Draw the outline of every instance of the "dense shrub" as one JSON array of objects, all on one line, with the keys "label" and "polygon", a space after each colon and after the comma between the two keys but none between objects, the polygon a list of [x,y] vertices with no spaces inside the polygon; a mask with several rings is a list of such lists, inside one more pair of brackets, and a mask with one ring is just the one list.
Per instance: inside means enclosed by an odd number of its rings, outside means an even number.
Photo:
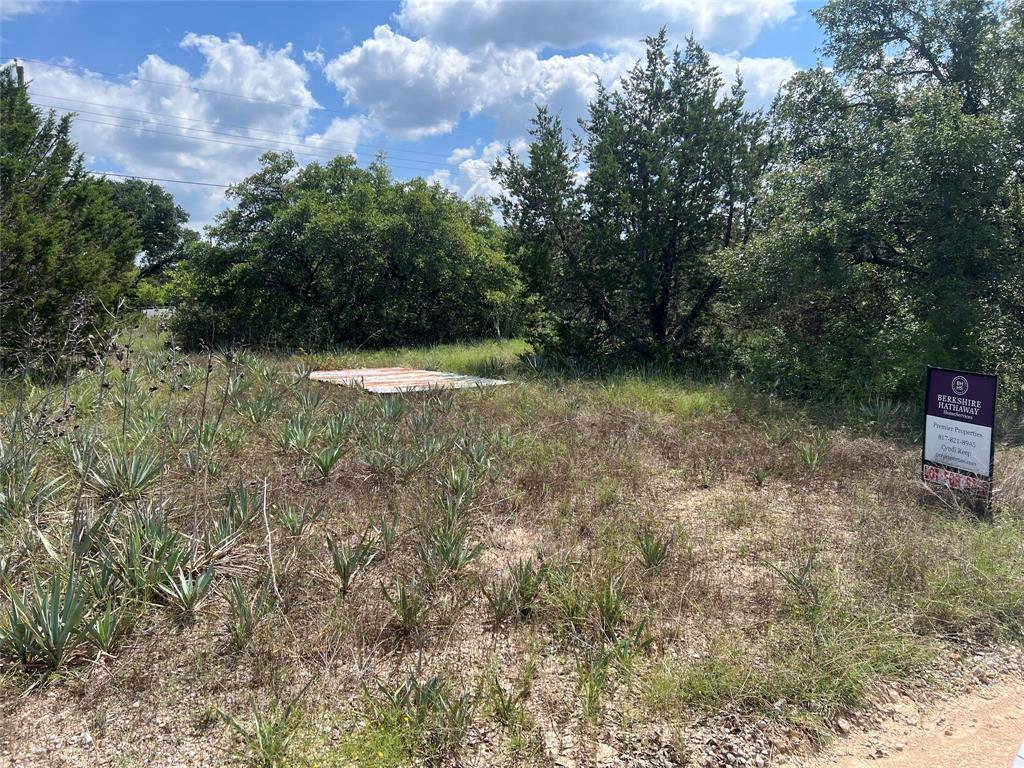
[{"label": "dense shrub", "polygon": [[1006,391],[1021,391],[1024,348],[1024,87],[1019,64],[1024,48],[1024,3],[937,2],[918,13],[906,3],[877,4],[863,0],[833,0],[815,14],[825,30],[825,52],[834,57],[835,67],[801,71],[784,88],[774,113],[782,152],[766,184],[760,231],[749,246],[735,254],[732,286],[740,299],[733,326],[739,329],[739,357],[758,379],[788,393],[815,396],[918,392],[925,365],[999,371]]},{"label": "dense shrub", "polygon": [[112,204],[111,184],[88,177],[76,148],[70,139],[71,116],[57,118],[52,112],[45,117],[30,103],[26,87],[18,84],[9,67],[0,70],[0,110],[3,116],[3,129],[0,133],[0,250],[3,259],[0,274],[0,364],[4,369],[25,368],[49,374],[77,353],[77,342],[109,326],[119,300],[129,288],[138,243],[132,221]]},{"label": "dense shrub", "polygon": [[182,298],[175,322],[178,333],[189,345],[249,342],[257,345],[308,346],[342,344],[379,346],[433,342],[507,332],[514,321],[518,277],[499,248],[499,230],[485,204],[464,201],[442,187],[421,180],[394,182],[381,161],[361,170],[350,157],[337,157],[324,166],[313,164],[300,169],[291,154],[267,153],[260,170],[230,190],[236,205],[223,213],[210,231],[212,242],[199,244],[177,279]]}]

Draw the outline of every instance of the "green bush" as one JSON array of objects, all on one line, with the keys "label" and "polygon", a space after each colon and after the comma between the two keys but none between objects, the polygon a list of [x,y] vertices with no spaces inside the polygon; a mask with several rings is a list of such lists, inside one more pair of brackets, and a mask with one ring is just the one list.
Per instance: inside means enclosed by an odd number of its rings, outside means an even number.
[{"label": "green bush", "polygon": [[211,231],[212,242],[197,244],[174,280],[180,299],[173,327],[188,345],[246,342],[267,346],[392,346],[508,333],[515,329],[519,294],[517,274],[500,249],[500,232],[484,202],[467,202],[441,187],[421,180],[394,182],[382,161],[360,170],[352,157],[338,157],[323,166],[314,163],[301,169],[290,154],[266,153],[257,172],[230,189],[237,205],[223,213]]}]

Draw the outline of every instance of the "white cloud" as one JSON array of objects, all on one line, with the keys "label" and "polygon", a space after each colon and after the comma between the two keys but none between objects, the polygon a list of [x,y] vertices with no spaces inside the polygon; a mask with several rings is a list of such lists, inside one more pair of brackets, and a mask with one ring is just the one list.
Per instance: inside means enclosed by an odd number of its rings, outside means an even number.
[{"label": "white cloud", "polygon": [[305,61],[315,64],[320,67],[324,66],[326,60],[325,55],[319,45],[312,51],[303,50],[303,57]]},{"label": "white cloud", "polygon": [[465,50],[482,45],[539,50],[545,47],[568,49],[594,44],[617,48],[628,45],[666,25],[680,37],[692,33],[705,44],[728,49],[740,49],[750,44],[764,27],[782,22],[794,14],[795,0],[644,0],[640,2],[621,2],[568,0],[523,2],[518,0],[405,0],[397,17],[402,30]]},{"label": "white cloud", "polygon": [[780,86],[797,72],[798,68],[791,59],[768,57],[742,57],[734,53],[726,55],[711,53],[710,58],[713,65],[719,68],[728,87],[732,84],[737,68],[742,76],[744,87],[747,91],[746,104],[752,108],[769,106],[778,92]]},{"label": "white cloud", "polygon": [[[308,72],[291,57],[291,47],[263,48],[246,44],[239,36],[225,39],[210,35],[187,34],[180,45],[201,54],[205,63],[198,77],[156,55],[150,55],[124,80],[111,80],[80,69],[32,63],[30,95],[36,103],[78,111],[71,133],[89,164],[133,175],[232,184],[255,170],[258,156],[267,148],[295,151],[303,161],[302,151],[321,156],[354,149],[363,129],[358,120],[334,120],[322,133],[307,135],[310,113],[318,105],[307,86]],[[207,224],[224,204],[224,190],[208,187],[167,184],[168,188],[192,215],[192,225]]]},{"label": "white cloud", "polygon": [[45,9],[42,0],[3,0],[0,4],[0,20],[9,20],[21,15],[40,13]]},{"label": "white cloud", "polygon": [[374,131],[373,126],[360,116],[351,118],[334,118],[326,129],[320,133],[313,133],[305,136],[303,141],[308,147],[343,154],[349,154],[358,157],[357,149],[360,139],[367,135],[372,135]]},{"label": "white cloud", "polygon": [[[608,54],[544,55],[526,48],[508,50],[488,45],[465,52],[426,38],[413,39],[380,25],[372,38],[330,61],[325,68],[326,77],[344,93],[349,106],[367,110],[389,134],[409,138],[451,133],[463,117],[484,114],[495,120],[497,136],[516,136],[523,132],[537,105],[546,105],[571,128],[596,94],[598,79],[612,87],[635,62],[638,54],[631,49]],[[751,106],[762,106],[771,101],[780,83],[797,70],[789,59],[743,57],[737,54],[712,54],[712,59],[730,82],[737,67],[743,72]]]},{"label": "white cloud", "polygon": [[463,147],[455,149],[448,161],[455,169],[438,169],[427,180],[435,181],[452,190],[465,196],[480,196],[489,200],[500,192],[500,186],[491,176],[490,171],[497,159],[504,156],[510,143],[514,154],[521,156],[528,150],[528,144],[524,139],[518,138],[509,143],[494,141],[483,146]]},{"label": "white cloud", "polygon": [[449,133],[454,129],[461,116],[485,113],[497,120],[499,136],[521,132],[538,104],[547,104],[575,119],[595,93],[597,79],[614,80],[633,63],[632,55],[600,56],[591,54],[542,58],[534,51],[524,50],[509,51],[488,48],[466,54],[450,46],[438,45],[427,39],[414,40],[380,25],[372,38],[328,63],[324,73],[343,92],[349,105],[365,109],[390,133],[410,138]]},{"label": "white cloud", "polygon": [[324,71],[329,80],[344,93],[349,104],[367,108],[372,116],[393,133],[413,138],[450,132],[463,112],[475,113],[480,108],[483,85],[471,59],[454,48],[438,46],[426,40],[414,40],[395,33],[386,25],[376,27],[373,37],[328,63]]}]

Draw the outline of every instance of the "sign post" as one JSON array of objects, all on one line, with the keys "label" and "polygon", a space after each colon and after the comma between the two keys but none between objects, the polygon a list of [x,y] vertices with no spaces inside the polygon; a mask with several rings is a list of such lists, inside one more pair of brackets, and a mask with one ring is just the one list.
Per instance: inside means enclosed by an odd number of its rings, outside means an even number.
[{"label": "sign post", "polygon": [[922,479],[926,482],[944,486],[984,500],[988,509],[991,499],[994,452],[994,428],[997,387],[997,377],[993,375],[930,367],[927,372],[925,414],[925,431],[922,455]]}]

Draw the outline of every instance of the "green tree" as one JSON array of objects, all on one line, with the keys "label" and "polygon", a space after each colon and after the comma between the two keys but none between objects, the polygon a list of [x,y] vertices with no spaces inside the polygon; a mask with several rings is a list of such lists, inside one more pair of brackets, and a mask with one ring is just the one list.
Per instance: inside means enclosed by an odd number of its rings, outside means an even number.
[{"label": "green tree", "polygon": [[190,343],[226,344],[247,341],[263,345],[311,346],[338,343],[381,345],[432,342],[478,336],[494,331],[495,323],[507,322],[518,289],[516,273],[500,250],[500,232],[483,204],[464,201],[441,187],[423,181],[395,182],[381,159],[362,170],[351,157],[337,157],[325,165],[311,164],[300,169],[291,154],[266,153],[259,171],[229,190],[235,201],[211,229],[211,243],[198,243],[176,282],[183,295],[175,323]]},{"label": "green tree", "polygon": [[111,183],[112,199],[117,208],[128,215],[135,224],[141,242],[140,251],[136,259],[138,269],[136,281],[157,277],[178,263],[185,255],[190,244],[198,237],[196,233],[186,227],[189,217],[187,212],[176,203],[172,195],[157,184],[137,179],[129,179]]},{"label": "green tree", "polygon": [[509,230],[509,241],[538,309],[535,321],[539,341],[571,354],[609,354],[663,359],[707,349],[717,330],[708,321],[723,284],[716,266],[717,253],[749,237],[755,198],[754,185],[768,158],[764,118],[744,109],[744,93],[740,79],[723,98],[723,79],[700,46],[690,39],[686,49],[667,54],[665,31],[647,41],[646,59],[637,63],[615,90],[600,86],[586,118],[580,122],[583,136],[567,142],[560,120],[541,107],[533,121],[527,163],[510,150],[492,171],[504,191],[497,201]]},{"label": "green tree", "polygon": [[857,394],[915,392],[926,364],[997,369],[1018,377],[1021,362],[1022,312],[1021,192],[1023,147],[1021,129],[1021,8],[974,0],[833,0],[815,13],[826,34],[824,49],[836,66],[801,72],[787,84],[774,112],[784,149],[766,185],[761,231],[748,248],[736,252],[733,275],[741,300],[736,319],[746,330],[743,356],[760,377],[791,391]]},{"label": "green tree", "polygon": [[111,315],[130,283],[134,255],[138,247],[131,221],[112,205],[109,185],[90,178],[83,170],[81,157],[69,137],[71,117],[43,116],[30,104],[26,88],[17,83],[9,66],[0,71],[0,110],[3,116],[3,129],[0,133],[0,276],[0,364],[5,368],[29,365],[36,369],[55,366],[57,355],[67,356],[73,351],[73,342],[108,326]]}]

